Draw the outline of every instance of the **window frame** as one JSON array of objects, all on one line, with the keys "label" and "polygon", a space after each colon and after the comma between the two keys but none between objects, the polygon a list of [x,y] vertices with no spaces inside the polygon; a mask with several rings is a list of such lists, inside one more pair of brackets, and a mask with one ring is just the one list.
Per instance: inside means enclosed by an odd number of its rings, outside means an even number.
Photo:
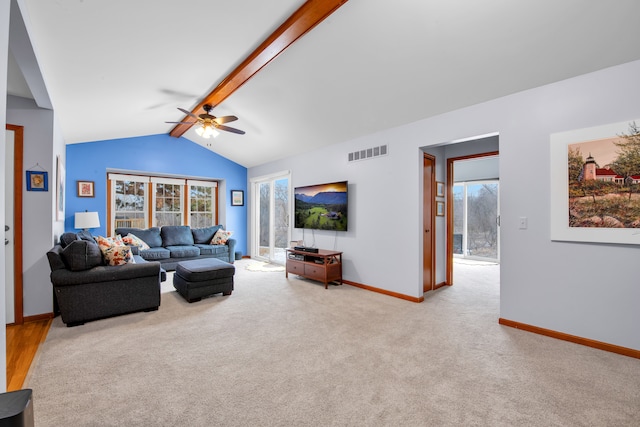
[{"label": "window frame", "polygon": [[212,188],[211,194],[212,226],[219,223],[219,202],[218,191],[220,184],[218,180],[210,180],[194,179],[187,177],[168,177],[159,175],[107,172],[107,235],[113,235],[117,227],[115,223],[116,213],[115,207],[116,193],[115,181],[130,181],[144,184],[144,229],[157,226],[156,216],[156,212],[157,190],[157,184],[181,185],[180,198],[180,225],[191,225],[191,186],[202,186]]}]

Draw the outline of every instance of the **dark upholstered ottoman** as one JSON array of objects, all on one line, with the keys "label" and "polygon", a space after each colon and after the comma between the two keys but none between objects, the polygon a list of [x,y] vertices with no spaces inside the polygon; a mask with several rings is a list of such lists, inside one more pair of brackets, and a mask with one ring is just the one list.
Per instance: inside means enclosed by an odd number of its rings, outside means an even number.
[{"label": "dark upholstered ottoman", "polygon": [[176,267],[173,280],[173,284],[176,290],[190,303],[199,301],[204,297],[219,293],[226,295],[231,295],[233,288],[233,278],[235,271],[234,265],[215,258],[206,258],[180,262]]}]

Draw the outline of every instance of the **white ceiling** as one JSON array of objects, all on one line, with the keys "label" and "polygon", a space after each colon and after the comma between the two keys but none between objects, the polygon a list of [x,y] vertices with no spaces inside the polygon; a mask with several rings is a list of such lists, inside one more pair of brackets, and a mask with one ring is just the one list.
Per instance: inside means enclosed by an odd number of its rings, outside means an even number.
[{"label": "white ceiling", "polygon": [[[214,140],[204,140],[189,130],[184,136],[246,167],[250,167],[456,109],[640,58],[639,0],[594,1],[586,0],[351,0],[277,58],[212,112],[217,116],[233,114],[240,118],[231,125],[247,132],[242,136],[224,132]],[[301,5],[301,0],[161,0],[55,0],[16,0],[27,8],[25,21],[42,76],[67,143],[73,143],[165,133],[173,127],[163,122],[183,119],[177,107],[190,110]],[[10,87],[16,81],[10,65]]]}]

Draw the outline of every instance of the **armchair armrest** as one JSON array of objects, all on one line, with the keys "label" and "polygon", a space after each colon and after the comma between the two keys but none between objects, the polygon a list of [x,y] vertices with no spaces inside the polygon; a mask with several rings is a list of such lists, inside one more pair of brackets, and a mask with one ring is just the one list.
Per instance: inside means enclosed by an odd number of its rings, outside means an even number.
[{"label": "armchair armrest", "polygon": [[129,264],[118,266],[97,266],[85,271],[73,271],[62,269],[52,271],[50,277],[54,286],[64,286],[113,281],[134,279],[143,277],[156,276],[160,277],[160,273],[161,267],[159,262],[146,262],[137,264]]}]

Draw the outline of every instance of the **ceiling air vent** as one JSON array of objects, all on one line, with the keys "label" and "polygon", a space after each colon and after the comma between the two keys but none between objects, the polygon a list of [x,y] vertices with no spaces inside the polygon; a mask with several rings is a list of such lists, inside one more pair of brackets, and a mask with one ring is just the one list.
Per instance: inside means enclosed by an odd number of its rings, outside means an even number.
[{"label": "ceiling air vent", "polygon": [[388,147],[385,143],[385,145],[378,146],[348,153],[348,161],[351,162],[369,159],[377,157],[384,156],[388,154]]}]

